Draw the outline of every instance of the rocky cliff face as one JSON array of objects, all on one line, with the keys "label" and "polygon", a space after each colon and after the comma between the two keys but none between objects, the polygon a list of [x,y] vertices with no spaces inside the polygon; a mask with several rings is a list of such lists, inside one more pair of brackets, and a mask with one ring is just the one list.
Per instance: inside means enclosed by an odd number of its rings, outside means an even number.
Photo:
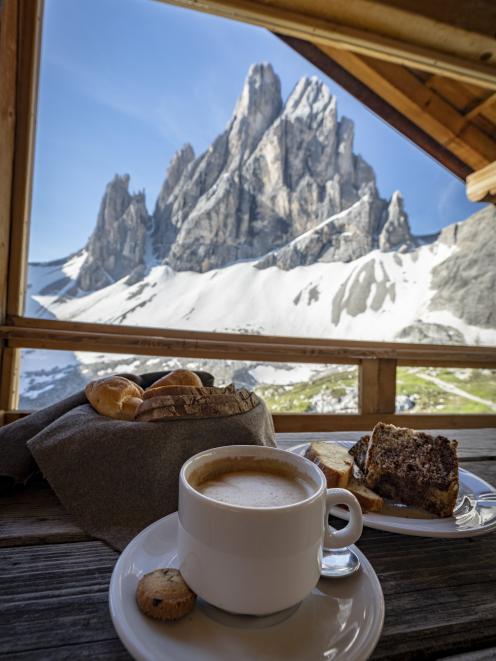
[{"label": "rocky cliff face", "polygon": [[[384,205],[378,204],[373,169],[353,153],[354,128],[350,120],[337,118],[336,101],[326,86],[315,78],[305,78],[298,83],[283,106],[280,96],[279,83],[270,65],[260,65],[251,69],[230,127],[214,143],[213,147],[188,170],[187,180],[177,188],[172,198],[171,221],[178,231],[169,251],[161,253],[175,270],[207,271],[239,260],[259,257],[287,244],[305,232],[352,205],[364,196],[375,197],[370,201],[371,225],[375,230]],[[250,99],[252,88],[258,90],[258,100],[265,112],[255,115],[256,131],[245,129],[241,132],[231,127],[249,126],[250,113],[239,111],[254,105],[242,100]],[[227,144],[236,158],[224,155],[225,167],[219,168],[216,146]],[[201,192],[205,172],[211,173],[212,185],[194,201],[192,191]],[[311,255],[307,254],[303,263],[310,263],[317,258],[315,249]],[[181,215],[186,197],[189,203],[187,217]],[[299,261],[286,260],[284,268],[290,268]],[[252,139],[240,140],[246,130]],[[212,159],[216,167],[209,167]],[[341,259],[337,251],[334,259]],[[327,259],[333,259],[328,250]]]},{"label": "rocky cliff face", "polygon": [[441,231],[439,241],[450,245],[454,245],[458,248],[450,257],[433,269],[431,287],[437,291],[431,302],[431,310],[448,309],[469,324],[485,328],[496,328],[496,271],[493,267],[496,263],[496,243],[495,238],[496,207],[489,205],[465,221],[447,227]]},{"label": "rocky cliff face", "polygon": [[87,258],[81,269],[77,285],[84,290],[92,290],[104,287],[132,272],[144,264],[145,247],[150,221],[146,207],[144,193],[130,194],[128,189],[129,183],[129,175],[117,176],[108,184],[100,206],[96,227],[87,244]]},{"label": "rocky cliff face", "polygon": [[350,119],[337,117],[336,100],[325,85],[315,77],[301,79],[283,104],[280,82],[270,64],[258,64],[251,67],[229,124],[204,153],[196,157],[191,145],[184,145],[171,160],[151,218],[147,214],[143,194],[131,195],[128,190],[129,176],[116,176],[105,192],[95,230],[87,246],[88,257],[77,283],[83,289],[96,289],[128,274],[133,282],[144,272],[146,247],[149,240],[155,260],[169,264],[174,270],[203,272],[242,260],[259,258],[257,268],[275,265],[285,270],[319,261],[351,261],[376,248],[383,250],[412,250],[415,246],[400,192],[396,192],[388,203],[378,195],[373,168],[353,152],[354,126]]}]

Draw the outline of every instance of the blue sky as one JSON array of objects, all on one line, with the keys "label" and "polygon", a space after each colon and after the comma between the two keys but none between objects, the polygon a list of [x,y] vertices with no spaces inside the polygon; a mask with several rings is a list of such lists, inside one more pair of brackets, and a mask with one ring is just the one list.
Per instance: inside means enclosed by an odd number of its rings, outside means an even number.
[{"label": "blue sky", "polygon": [[360,154],[375,168],[380,194],[388,198],[396,188],[402,191],[413,231],[418,234],[433,232],[448,224],[465,218],[479,208],[466,200],[464,184],[379,119],[327,77],[263,29],[170,6],[151,0],[45,0],[45,12],[38,112],[30,248],[30,261],[43,261],[62,257],[82,247],[93,230],[101,197],[109,180],[116,174],[130,173],[132,191],[145,189],[148,209],[152,212],[170,157],[184,142],[190,142],[199,155],[228,122],[250,64],[269,60],[281,79],[284,98],[301,76],[318,75],[338,98],[338,113],[355,120],[355,152]]}]

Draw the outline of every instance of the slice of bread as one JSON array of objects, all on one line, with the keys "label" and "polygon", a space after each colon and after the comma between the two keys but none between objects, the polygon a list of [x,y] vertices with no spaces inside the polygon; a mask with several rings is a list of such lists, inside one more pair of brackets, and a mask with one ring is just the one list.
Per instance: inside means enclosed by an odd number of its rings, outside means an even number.
[{"label": "slice of bread", "polygon": [[367,487],[354,477],[352,476],[346,488],[357,498],[363,511],[374,512],[379,512],[382,510],[384,502],[380,496]]},{"label": "slice of bread", "polygon": [[335,442],[324,441],[311,442],[305,453],[305,457],[317,465],[322,471],[326,478],[328,488],[335,487],[347,487],[352,474],[353,458],[349,453],[347,448],[342,446]]}]

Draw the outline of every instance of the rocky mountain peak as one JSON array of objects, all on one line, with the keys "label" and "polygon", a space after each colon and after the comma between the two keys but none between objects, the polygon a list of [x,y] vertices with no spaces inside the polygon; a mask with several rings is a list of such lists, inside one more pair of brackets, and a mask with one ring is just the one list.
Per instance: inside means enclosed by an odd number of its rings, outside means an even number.
[{"label": "rocky mountain peak", "polygon": [[[299,79],[283,105],[280,80],[269,63],[259,63],[250,67],[231,119],[224,131],[218,135],[204,153],[196,157],[192,145],[186,144],[171,159],[153,214],[153,222],[149,220],[143,200],[129,193],[129,176],[115,177],[105,192],[95,231],[88,244],[88,257],[81,272],[80,287],[94,288],[131,272],[140,273],[144,260],[146,238],[149,233],[155,259],[168,263],[174,270],[202,272],[226,266],[238,260],[269,257],[258,262],[259,268],[271,263],[283,268],[323,261],[350,261],[378,246],[383,250],[407,249],[414,245],[400,193],[395,193],[389,203],[378,196],[373,168],[360,156],[354,153],[354,123],[346,117],[338,118],[336,99],[325,84],[315,76]],[[137,236],[134,248],[130,247],[131,227]]]},{"label": "rocky mountain peak", "polygon": [[316,117],[322,118],[328,111],[334,118],[336,117],[337,105],[336,98],[332,96],[328,87],[315,76],[310,77],[304,77],[300,79],[290,94],[286,102],[284,109],[284,115],[294,120],[299,118],[306,122],[308,126],[312,126],[315,122]]},{"label": "rocky mountain peak", "polygon": [[251,154],[265,132],[274,121],[281,111],[282,103],[280,79],[275,73],[271,65],[267,63],[259,63],[251,66],[245,81],[242,92],[236,104],[231,122],[228,128],[228,154],[226,169],[237,167],[246,156]]},{"label": "rocky mountain peak", "polygon": [[259,63],[251,66],[246,77],[241,94],[236,104],[233,115],[234,119],[239,121],[242,117],[253,116],[269,116],[272,122],[281,108],[282,104],[280,79],[274,71],[270,63]]},{"label": "rocky mountain peak", "polygon": [[415,243],[411,234],[408,217],[404,209],[404,201],[400,191],[395,191],[392,196],[388,207],[386,220],[379,236],[379,247],[381,251],[385,252],[393,250],[402,251],[410,250],[415,247]]},{"label": "rocky mountain peak", "polygon": [[107,226],[111,226],[124,212],[129,205],[131,197],[129,190],[130,174],[118,175],[116,174],[112,180],[107,185],[104,195],[102,199],[97,219],[97,224],[96,231],[100,230],[104,230]]},{"label": "rocky mountain peak", "polygon": [[105,193],[102,199],[95,229],[86,246],[87,256],[78,276],[78,286],[84,290],[92,290],[101,288],[129,274],[139,265],[144,263],[146,236],[151,223],[146,207],[145,193],[141,191],[135,194],[129,193],[130,176],[126,175],[118,175],[107,185]]}]

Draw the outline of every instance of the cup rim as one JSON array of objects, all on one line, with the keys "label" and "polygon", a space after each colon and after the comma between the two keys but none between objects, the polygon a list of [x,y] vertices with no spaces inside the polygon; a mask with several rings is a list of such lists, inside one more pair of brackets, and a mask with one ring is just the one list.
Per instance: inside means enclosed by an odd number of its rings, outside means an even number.
[{"label": "cup rim", "polygon": [[[245,512],[268,513],[280,511],[291,511],[308,506],[313,503],[322,496],[322,493],[327,491],[327,485],[324,474],[315,464],[306,458],[300,455],[296,455],[280,448],[247,444],[243,445],[236,445],[220,446],[202,451],[194,455],[186,460],[181,467],[179,479],[181,485],[194,497],[210,505],[233,511]],[[192,463],[198,460],[201,456],[209,454],[218,450],[239,449],[246,448],[254,449],[258,452],[257,448],[270,451],[285,456],[290,455],[296,463],[303,462],[303,464],[310,468],[317,478],[315,492],[306,498],[297,502],[284,505],[264,507],[260,507],[232,504],[217,500],[203,494],[195,489],[189,482],[186,476],[186,472]]]}]

